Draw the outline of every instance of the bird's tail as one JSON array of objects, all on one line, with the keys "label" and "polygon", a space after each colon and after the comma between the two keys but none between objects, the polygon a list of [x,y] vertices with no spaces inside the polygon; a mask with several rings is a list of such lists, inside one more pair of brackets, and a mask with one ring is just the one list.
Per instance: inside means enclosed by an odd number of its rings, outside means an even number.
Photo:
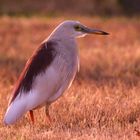
[{"label": "bird's tail", "polygon": [[4,123],[7,125],[13,124],[26,113],[26,103],[22,101],[18,102],[20,101],[16,100],[12,102],[9,106],[4,117]]}]

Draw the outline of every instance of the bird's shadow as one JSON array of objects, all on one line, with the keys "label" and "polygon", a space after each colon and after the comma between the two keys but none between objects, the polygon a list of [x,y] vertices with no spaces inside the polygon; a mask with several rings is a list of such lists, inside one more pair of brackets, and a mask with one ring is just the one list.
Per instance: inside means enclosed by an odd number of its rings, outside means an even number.
[{"label": "bird's shadow", "polygon": [[[125,85],[132,86],[139,84],[140,71],[139,73],[134,72],[139,70],[139,67],[134,67],[133,70],[130,70],[131,74],[129,77],[124,71],[123,73],[123,71],[119,73],[118,71],[118,75],[114,75],[113,73],[109,72],[108,73],[104,72],[104,68],[100,66],[97,64],[95,64],[94,67],[87,68],[86,65],[82,65],[79,72],[77,73],[76,78],[75,77],[76,82],[80,84],[82,80],[83,81],[87,82],[91,81],[97,84],[97,85],[108,84],[108,83],[114,85],[119,81],[125,84]],[[21,72],[24,67],[26,63],[27,59],[19,58],[18,59],[14,57],[11,58],[7,57],[0,57],[0,69],[6,70],[5,71],[5,75],[3,75],[7,80],[12,78],[15,77],[17,78]],[[137,64],[136,65],[140,66],[140,62]],[[15,81],[15,78],[14,79]]]},{"label": "bird's shadow", "polygon": [[[113,86],[115,86],[116,83],[118,83],[118,81],[129,87],[133,86],[137,86],[139,83],[140,73],[136,73],[137,70],[138,72],[138,68],[136,67],[132,69],[134,70],[130,70],[130,74],[129,75],[126,73],[122,71],[117,70],[119,71],[117,75],[113,73],[109,72],[104,72],[104,68],[99,67],[99,66],[100,65],[96,64],[93,69],[92,67],[90,68],[86,68],[86,66],[81,66],[81,70],[77,73],[76,80],[80,85],[81,81],[89,82],[93,82],[97,85],[102,86],[104,83],[104,85],[109,84]],[[140,66],[140,63],[139,64]]]}]

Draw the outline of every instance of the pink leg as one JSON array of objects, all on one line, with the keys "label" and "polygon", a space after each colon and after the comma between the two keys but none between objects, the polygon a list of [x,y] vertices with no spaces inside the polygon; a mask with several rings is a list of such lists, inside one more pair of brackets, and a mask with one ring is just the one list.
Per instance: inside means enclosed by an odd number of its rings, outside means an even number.
[{"label": "pink leg", "polygon": [[34,117],[33,110],[31,110],[29,111],[30,115],[30,118],[33,124],[34,124]]},{"label": "pink leg", "polygon": [[49,114],[49,104],[47,104],[45,110],[46,116],[46,120],[50,125],[52,121],[52,120]]}]

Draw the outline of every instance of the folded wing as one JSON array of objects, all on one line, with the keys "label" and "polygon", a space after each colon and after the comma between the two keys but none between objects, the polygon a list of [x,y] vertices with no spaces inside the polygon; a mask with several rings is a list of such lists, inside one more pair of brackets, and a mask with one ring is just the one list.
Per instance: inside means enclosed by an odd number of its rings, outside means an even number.
[{"label": "folded wing", "polygon": [[19,100],[20,97],[29,94],[33,87],[33,82],[37,75],[45,73],[46,70],[53,61],[56,55],[56,52],[54,47],[53,47],[56,43],[57,42],[50,41],[49,42],[43,43],[33,54],[31,58],[27,61],[26,65],[17,82],[14,90],[13,95],[10,101],[9,106],[7,110],[6,114],[4,118],[4,122],[7,124],[9,124],[13,123],[24,114],[27,110],[26,106],[27,104],[27,100],[22,98],[23,99]]}]

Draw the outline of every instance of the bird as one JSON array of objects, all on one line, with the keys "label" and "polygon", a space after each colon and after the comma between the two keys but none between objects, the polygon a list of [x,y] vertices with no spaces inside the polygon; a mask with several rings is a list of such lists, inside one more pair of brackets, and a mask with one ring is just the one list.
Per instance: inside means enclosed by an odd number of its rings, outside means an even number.
[{"label": "bird", "polygon": [[51,120],[49,112],[49,106],[60,97],[61,97],[66,90],[70,87],[76,75],[79,70],[79,54],[77,45],[76,40],[77,37],[83,37],[88,34],[106,35],[110,34],[98,29],[92,29],[82,24],[78,21],[70,20],[65,20],[56,27],[49,37],[45,39],[33,53],[33,55],[29,58],[14,87],[13,92],[8,105],[4,118],[4,124],[9,125],[14,124],[24,116],[29,111],[31,122],[34,124],[35,121],[33,111],[38,108],[45,107],[45,111],[46,117],[50,122]]}]

